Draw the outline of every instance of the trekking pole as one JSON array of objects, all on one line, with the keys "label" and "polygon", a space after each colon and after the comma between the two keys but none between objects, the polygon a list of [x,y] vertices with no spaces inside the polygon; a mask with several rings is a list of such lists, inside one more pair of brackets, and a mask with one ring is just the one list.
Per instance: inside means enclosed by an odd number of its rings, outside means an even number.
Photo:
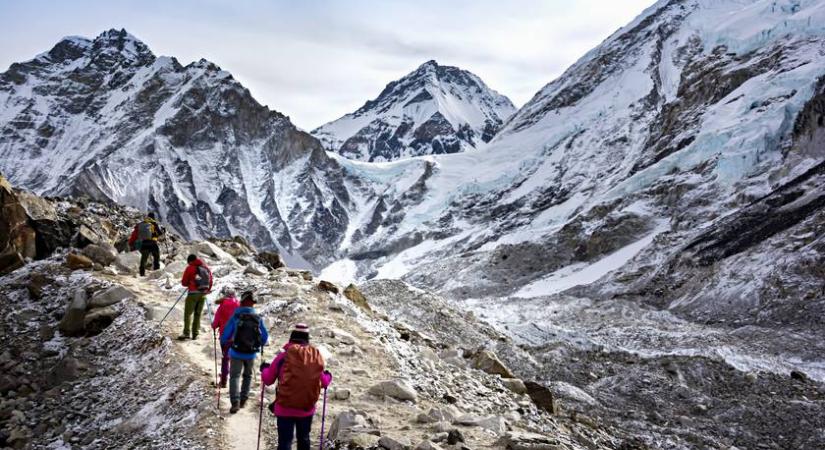
[{"label": "trekking pole", "polygon": [[[220,408],[220,384],[218,374],[217,352],[216,333],[214,328],[212,328],[213,334],[213,354],[214,368],[216,393],[217,403],[217,407]],[[207,304],[208,313],[210,317],[210,328],[214,322],[214,315],[212,311],[210,303],[207,298],[206,302]]]},{"label": "trekking pole", "polygon": [[325,386],[324,390],[324,394],[322,412],[322,421],[320,433],[320,441],[319,450],[323,450],[324,442],[325,417],[326,413],[327,395],[327,389]]},{"label": "trekking pole", "polygon": [[187,290],[184,290],[169,310],[159,323],[159,327],[168,316],[177,304],[183,297],[187,292]]},{"label": "trekking pole", "polygon": [[[263,407],[264,401],[265,385],[262,378],[262,371],[260,377],[261,391],[259,413],[258,433],[257,442],[257,450],[260,450],[261,433],[262,427]],[[261,361],[264,362],[264,348],[265,347],[261,346]]]}]

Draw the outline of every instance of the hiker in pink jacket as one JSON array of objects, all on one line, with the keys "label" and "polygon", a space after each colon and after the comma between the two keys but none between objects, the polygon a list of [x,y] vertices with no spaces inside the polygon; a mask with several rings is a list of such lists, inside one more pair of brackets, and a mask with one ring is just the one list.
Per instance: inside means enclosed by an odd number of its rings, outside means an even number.
[{"label": "hiker in pink jacket", "polygon": [[289,341],[284,345],[283,349],[270,364],[265,363],[261,365],[262,382],[266,385],[273,385],[277,380],[278,384],[275,402],[270,405],[270,410],[277,418],[279,450],[290,449],[293,438],[297,433],[297,450],[310,450],[310,432],[312,420],[321,388],[326,389],[332,381],[332,374],[324,369],[323,358],[318,350],[309,344],[309,330],[306,324],[297,324],[291,333]]},{"label": "hiker in pink jacket", "polygon": [[[239,305],[234,289],[230,288],[224,288],[224,298],[215,301],[219,305],[216,311],[211,325],[213,330],[219,329],[219,336],[222,335],[225,327]],[[228,351],[231,346],[231,342],[221,342],[222,357],[221,362],[220,387],[225,388],[227,384],[227,379],[229,368],[229,362]]]}]

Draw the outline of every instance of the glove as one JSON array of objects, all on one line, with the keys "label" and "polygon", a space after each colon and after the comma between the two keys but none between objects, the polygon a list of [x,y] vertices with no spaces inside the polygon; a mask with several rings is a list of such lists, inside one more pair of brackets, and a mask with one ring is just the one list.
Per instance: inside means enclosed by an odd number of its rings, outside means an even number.
[{"label": "glove", "polygon": [[269,367],[270,367],[271,364],[269,363],[262,363],[260,367],[260,371],[262,372],[265,369]]},{"label": "glove", "polygon": [[323,373],[329,377],[331,383],[333,377],[331,373],[327,370],[324,370]]}]

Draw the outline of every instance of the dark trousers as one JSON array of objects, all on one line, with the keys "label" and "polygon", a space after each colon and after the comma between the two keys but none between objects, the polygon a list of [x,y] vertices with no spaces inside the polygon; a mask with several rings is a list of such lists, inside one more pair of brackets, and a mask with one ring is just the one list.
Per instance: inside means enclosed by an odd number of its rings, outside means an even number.
[{"label": "dark trousers", "polygon": [[230,366],[230,377],[229,381],[230,395],[230,400],[232,404],[236,403],[240,400],[246,400],[249,395],[251,385],[252,371],[255,359],[245,360],[232,358]]},{"label": "dark trousers", "polygon": [[145,276],[145,267],[149,256],[152,255],[153,259],[153,270],[159,270],[160,266],[160,250],[156,241],[150,240],[144,240],[141,244],[140,249],[141,257],[139,271],[141,276]]},{"label": "dark trousers", "polygon": [[303,418],[281,417],[277,417],[278,445],[277,450],[290,450],[293,438],[297,433],[297,450],[310,450],[310,433],[313,416]]},{"label": "dark trousers", "polygon": [[222,353],[221,362],[220,383],[224,385],[227,381],[227,377],[229,372],[229,368],[230,360],[228,353],[231,344],[225,344],[221,343],[221,349]]}]

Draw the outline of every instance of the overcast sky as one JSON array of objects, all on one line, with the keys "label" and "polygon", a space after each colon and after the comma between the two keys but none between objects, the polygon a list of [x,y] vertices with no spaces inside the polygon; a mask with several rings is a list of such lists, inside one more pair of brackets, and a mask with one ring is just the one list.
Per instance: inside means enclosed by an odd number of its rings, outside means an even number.
[{"label": "overcast sky", "polygon": [[367,100],[376,97],[387,83],[399,78],[429,59],[470,70],[519,106],[591,48],[653,4],[654,0],[418,0],[402,1],[246,0],[24,1],[0,0],[0,72],[13,62],[26,60],[52,47],[64,35],[93,37],[108,28],[124,28],[145,42],[156,55],[175,56],[183,65],[203,57],[232,72],[263,104],[290,116],[296,125],[309,130],[360,107]]}]

